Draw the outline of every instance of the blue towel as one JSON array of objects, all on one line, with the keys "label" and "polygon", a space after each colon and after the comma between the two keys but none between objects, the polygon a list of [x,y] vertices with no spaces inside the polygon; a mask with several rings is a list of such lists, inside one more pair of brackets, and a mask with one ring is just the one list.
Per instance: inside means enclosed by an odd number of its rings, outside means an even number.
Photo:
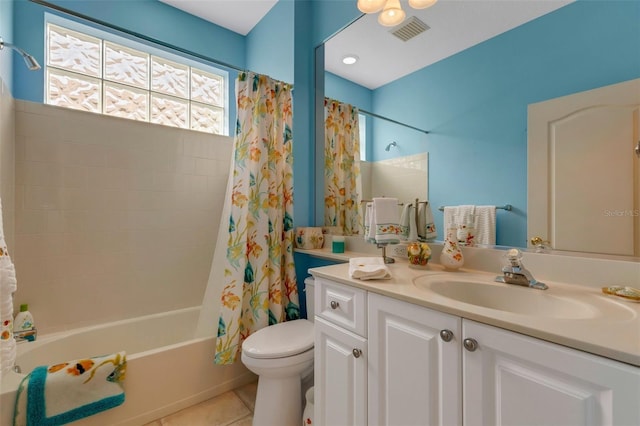
[{"label": "blue towel", "polygon": [[14,426],[54,426],[69,423],[120,405],[126,400],[122,384],[126,370],[126,355],[123,351],[110,355],[76,360],[50,366],[36,367],[29,375],[24,378],[18,390],[14,414]]}]

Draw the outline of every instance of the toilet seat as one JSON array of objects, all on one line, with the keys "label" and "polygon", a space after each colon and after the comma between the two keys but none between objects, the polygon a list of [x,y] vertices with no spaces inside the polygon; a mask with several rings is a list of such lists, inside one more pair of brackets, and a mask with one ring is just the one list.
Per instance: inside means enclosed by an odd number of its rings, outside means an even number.
[{"label": "toilet seat", "polygon": [[277,324],[262,329],[254,333],[244,340],[242,347],[243,354],[251,358],[264,359],[270,359],[290,357],[307,351],[314,346],[314,324],[308,320],[300,319]]}]

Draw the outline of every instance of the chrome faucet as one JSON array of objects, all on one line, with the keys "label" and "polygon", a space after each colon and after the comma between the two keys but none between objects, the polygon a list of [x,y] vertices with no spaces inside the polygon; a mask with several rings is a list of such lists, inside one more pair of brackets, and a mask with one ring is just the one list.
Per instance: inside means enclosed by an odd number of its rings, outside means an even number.
[{"label": "chrome faucet", "polygon": [[531,272],[526,269],[521,262],[522,254],[518,249],[511,249],[507,252],[506,256],[510,264],[502,268],[503,275],[496,277],[495,281],[510,284],[525,286],[542,290],[545,290],[549,287],[543,283],[538,281],[532,276]]}]

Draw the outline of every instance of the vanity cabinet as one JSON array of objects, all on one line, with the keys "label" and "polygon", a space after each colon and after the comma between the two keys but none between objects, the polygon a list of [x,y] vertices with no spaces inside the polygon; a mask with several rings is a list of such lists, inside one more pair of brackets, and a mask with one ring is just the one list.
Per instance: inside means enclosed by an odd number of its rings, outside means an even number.
[{"label": "vanity cabinet", "polygon": [[316,279],[315,413],[316,423],[321,426],[348,425],[465,425],[585,425],[589,424],[640,425],[640,368],[427,308],[323,279]]},{"label": "vanity cabinet", "polygon": [[473,351],[463,350],[463,424],[467,426],[484,425],[640,425],[640,368],[498,328],[468,320],[463,320],[463,337],[474,340],[465,342]]},{"label": "vanity cabinet", "polygon": [[457,317],[369,292],[368,299],[369,372],[368,377],[368,425],[461,425],[461,353],[460,349],[461,319]]},{"label": "vanity cabinet", "polygon": [[367,425],[367,384],[368,366],[366,302],[367,292],[362,290],[320,279],[315,279],[315,298],[314,386],[314,423],[320,425]]}]

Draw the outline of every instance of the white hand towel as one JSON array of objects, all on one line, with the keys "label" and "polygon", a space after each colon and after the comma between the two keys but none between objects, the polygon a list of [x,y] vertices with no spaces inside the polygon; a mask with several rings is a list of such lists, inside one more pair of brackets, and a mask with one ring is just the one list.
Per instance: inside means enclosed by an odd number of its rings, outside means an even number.
[{"label": "white hand towel", "polygon": [[412,208],[412,204],[406,204],[403,209],[400,220],[400,233],[399,237],[401,241],[405,241],[409,238],[410,226],[410,219]]},{"label": "white hand towel", "polygon": [[398,198],[373,198],[373,214],[375,229],[375,242],[382,244],[396,244],[400,241],[399,236],[400,231],[398,213]]},{"label": "white hand towel", "polygon": [[384,260],[380,257],[359,257],[349,259],[349,275],[353,278],[362,280],[385,279],[391,279],[391,274],[389,268],[384,264]]},{"label": "white hand towel", "polygon": [[437,236],[437,231],[431,206],[428,202],[424,204],[425,226],[425,240],[434,240]]},{"label": "white hand towel", "polygon": [[494,245],[496,244],[496,206],[476,206],[475,213],[475,238],[477,244]]},{"label": "white hand towel", "polygon": [[475,205],[461,205],[459,206],[449,206],[445,207],[443,217],[445,236],[448,229],[452,228],[456,228],[457,224],[465,224],[469,222],[472,218],[475,213]]},{"label": "white hand towel", "polygon": [[437,236],[437,232],[436,227],[434,222],[433,213],[431,207],[428,202],[424,203],[419,203],[418,218],[418,236],[425,240],[434,240]]},{"label": "white hand towel", "polygon": [[375,243],[375,218],[373,204],[372,202],[368,202],[365,207],[364,230],[364,240],[370,243]]},{"label": "white hand towel", "polygon": [[417,207],[412,205],[410,209],[409,228],[408,242],[409,241],[418,241],[417,223],[416,220],[416,211]]},{"label": "white hand towel", "polygon": [[492,245],[496,245],[496,206],[491,206],[462,205],[458,206],[445,207],[444,212],[445,235],[448,228],[455,228],[457,224],[466,224],[471,221],[474,226],[474,234],[475,244]]}]

